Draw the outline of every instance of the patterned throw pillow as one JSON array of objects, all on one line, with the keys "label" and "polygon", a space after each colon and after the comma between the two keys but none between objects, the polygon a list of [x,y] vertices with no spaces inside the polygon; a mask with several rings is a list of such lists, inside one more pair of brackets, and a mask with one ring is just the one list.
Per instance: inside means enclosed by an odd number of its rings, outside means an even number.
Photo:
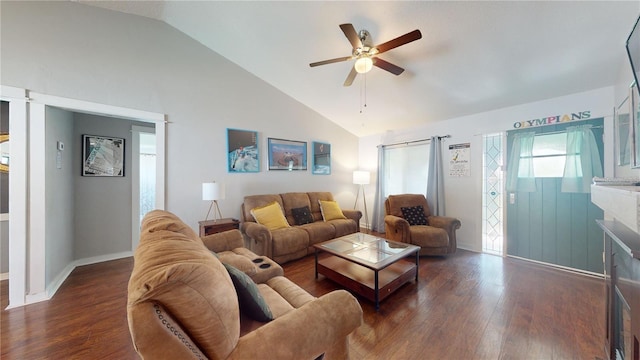
[{"label": "patterned throw pillow", "polygon": [[314,222],[313,221],[313,219],[309,206],[305,206],[300,208],[295,208],[291,210],[292,214],[293,217],[296,225],[302,225],[310,223]]},{"label": "patterned throw pillow", "polygon": [[425,215],[423,206],[416,206],[412,207],[401,207],[401,209],[404,219],[408,221],[409,225],[413,226],[414,225],[428,225],[427,219]]}]

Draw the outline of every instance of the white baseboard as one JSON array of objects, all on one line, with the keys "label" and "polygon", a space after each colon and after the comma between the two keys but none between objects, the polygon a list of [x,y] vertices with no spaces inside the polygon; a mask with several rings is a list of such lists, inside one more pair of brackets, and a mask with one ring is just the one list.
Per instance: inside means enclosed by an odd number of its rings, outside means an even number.
[{"label": "white baseboard", "polygon": [[[67,265],[47,287],[46,291],[41,293],[28,295],[26,297],[24,306],[38,302],[50,300],[55,294],[64,282],[76,267],[87,265],[129,257],[133,255],[133,251],[128,251],[124,252],[75,260]],[[8,277],[8,273],[6,273],[7,279]]]},{"label": "white baseboard", "polygon": [[478,253],[482,253],[483,252],[474,247],[467,246],[464,244],[457,243],[457,249],[460,249],[469,251]]},{"label": "white baseboard", "polygon": [[0,281],[7,280],[9,279],[9,274],[8,272],[6,273],[0,273]]},{"label": "white baseboard", "polygon": [[53,280],[47,287],[46,292],[48,299],[52,298],[59,288],[68,277],[75,268],[76,266],[74,261],[65,267]]},{"label": "white baseboard", "polygon": [[75,266],[80,266],[94,264],[107,261],[115,260],[119,259],[133,256],[133,251],[126,251],[124,252],[116,253],[112,254],[104,255],[81,259],[74,261]]}]

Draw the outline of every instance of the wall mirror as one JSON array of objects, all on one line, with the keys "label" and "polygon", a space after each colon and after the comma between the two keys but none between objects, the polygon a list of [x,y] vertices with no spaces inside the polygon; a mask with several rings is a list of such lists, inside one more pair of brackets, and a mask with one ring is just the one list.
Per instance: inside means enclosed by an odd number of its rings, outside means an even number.
[{"label": "wall mirror", "polygon": [[620,105],[616,108],[614,108],[615,130],[615,136],[617,164],[621,166],[630,164],[631,150],[630,142],[631,138],[630,106],[629,101],[629,97],[626,97]]}]

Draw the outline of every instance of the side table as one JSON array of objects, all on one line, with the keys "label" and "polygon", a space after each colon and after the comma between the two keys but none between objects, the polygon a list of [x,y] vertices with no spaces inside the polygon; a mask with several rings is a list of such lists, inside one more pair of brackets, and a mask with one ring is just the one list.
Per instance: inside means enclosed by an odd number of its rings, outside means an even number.
[{"label": "side table", "polygon": [[232,218],[222,218],[224,219],[201,221],[199,221],[199,236],[201,237],[216,233],[222,232],[235,229],[239,229],[240,220]]}]

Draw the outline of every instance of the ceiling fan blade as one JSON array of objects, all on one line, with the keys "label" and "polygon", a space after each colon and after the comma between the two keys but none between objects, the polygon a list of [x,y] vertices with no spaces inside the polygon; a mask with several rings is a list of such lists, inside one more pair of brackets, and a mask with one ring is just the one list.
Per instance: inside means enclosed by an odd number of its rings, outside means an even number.
[{"label": "ceiling fan blade", "polygon": [[352,45],[353,49],[361,48],[363,46],[359,36],[352,24],[348,23],[347,24],[343,24],[339,25],[341,29],[345,35]]},{"label": "ceiling fan blade", "polygon": [[422,38],[422,34],[419,30],[415,30],[389,41],[384,43],[375,47],[378,49],[378,54],[385,52],[392,49],[408,43]]},{"label": "ceiling fan blade", "polygon": [[336,58],[322,61],[316,62],[310,64],[309,63],[310,67],[312,67],[329,64],[339,62],[351,60],[354,57],[350,56],[348,56],[346,57]]},{"label": "ceiling fan blade", "polygon": [[395,75],[400,75],[403,71],[404,73],[404,69],[386,61],[379,58],[373,58],[372,61],[373,61],[373,65],[387,71],[392,73]]},{"label": "ceiling fan blade", "polygon": [[348,75],[343,85],[343,86],[347,87],[351,85],[353,82],[358,73],[357,72],[355,69],[355,67],[353,67],[352,66],[351,71]]}]

